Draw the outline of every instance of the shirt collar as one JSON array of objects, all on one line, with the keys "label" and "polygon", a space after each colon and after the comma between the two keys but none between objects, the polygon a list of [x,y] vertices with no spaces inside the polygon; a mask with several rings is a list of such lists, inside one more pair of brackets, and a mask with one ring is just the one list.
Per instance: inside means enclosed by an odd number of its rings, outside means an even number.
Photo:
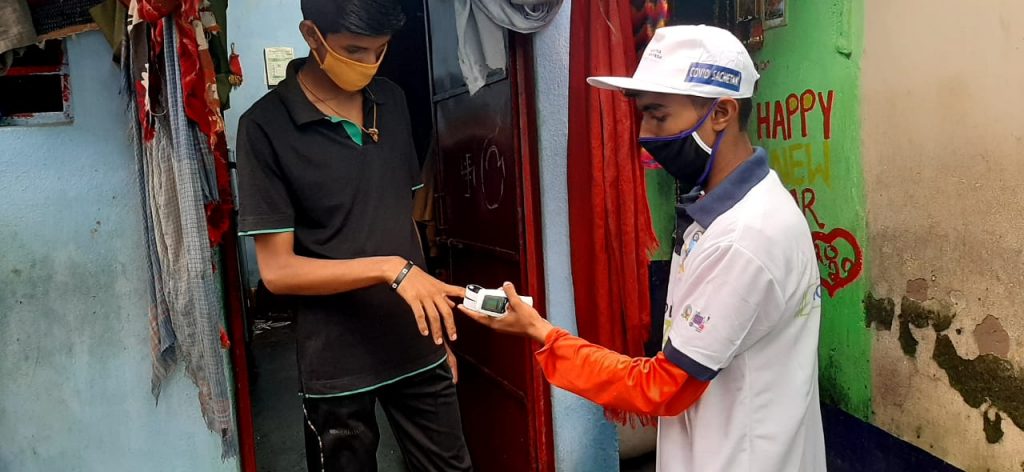
[{"label": "shirt collar", "polygon": [[706,229],[720,216],[733,207],[756,185],[764,179],[768,174],[769,169],[766,150],[757,146],[752,157],[743,163],[735,170],[717,187],[712,191],[700,196],[702,189],[698,187],[684,197],[683,207],[688,215],[696,222]]},{"label": "shirt collar", "polygon": [[[287,67],[285,79],[277,87],[280,95],[289,114],[296,125],[301,125],[318,120],[326,119],[326,115],[317,108],[306,96],[302,89],[297,77],[298,72],[308,59],[303,57],[290,61]],[[380,90],[378,79],[376,77],[363,90],[364,97],[367,101],[366,106],[372,102],[380,105],[385,101]]]}]

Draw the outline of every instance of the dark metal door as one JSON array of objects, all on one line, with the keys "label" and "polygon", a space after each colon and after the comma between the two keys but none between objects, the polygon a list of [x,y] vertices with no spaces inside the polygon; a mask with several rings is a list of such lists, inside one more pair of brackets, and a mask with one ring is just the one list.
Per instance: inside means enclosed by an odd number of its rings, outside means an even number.
[{"label": "dark metal door", "polygon": [[[493,75],[486,86],[471,96],[466,89],[458,65],[458,51],[453,0],[431,0],[427,2],[438,155],[438,232],[445,251],[449,281],[460,286],[472,283],[495,288],[508,280],[543,302],[540,291],[539,238],[536,231],[532,127],[532,104],[519,90],[530,90],[527,43],[522,37],[509,36],[509,72]],[[548,391],[534,363],[531,341],[499,334],[459,317],[459,340],[454,347],[460,362],[459,394],[465,432],[474,463],[478,471],[514,471],[553,470]]]}]

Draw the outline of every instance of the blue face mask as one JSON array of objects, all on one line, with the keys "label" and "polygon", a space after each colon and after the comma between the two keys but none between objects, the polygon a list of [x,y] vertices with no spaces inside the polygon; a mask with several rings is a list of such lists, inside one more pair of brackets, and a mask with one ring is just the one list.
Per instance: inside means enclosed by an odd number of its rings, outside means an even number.
[{"label": "blue face mask", "polygon": [[716,101],[708,111],[694,127],[676,135],[661,137],[646,137],[639,140],[641,146],[671,175],[681,183],[684,189],[688,189],[698,185],[703,186],[706,182],[712,166],[715,153],[724,133],[720,133],[715,140],[714,147],[710,147],[702,141],[697,132],[711,115],[715,108]]}]

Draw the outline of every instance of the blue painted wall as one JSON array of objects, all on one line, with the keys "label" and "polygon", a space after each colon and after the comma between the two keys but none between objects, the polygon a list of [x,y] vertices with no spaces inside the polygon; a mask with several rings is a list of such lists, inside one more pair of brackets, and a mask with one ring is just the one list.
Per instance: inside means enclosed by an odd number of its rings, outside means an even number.
[{"label": "blue painted wall", "polygon": [[0,128],[0,238],[0,471],[236,471],[237,460],[222,462],[219,438],[207,430],[201,417],[195,387],[179,370],[169,380],[157,406],[150,392],[148,299],[140,199],[116,68],[110,63],[111,50],[100,33],[87,33],[67,41],[75,123],[69,126]]},{"label": "blue painted wall", "polygon": [[233,147],[235,141],[238,119],[251,105],[268,91],[265,79],[264,48],[271,47],[293,47],[297,57],[304,57],[308,52],[308,47],[300,35],[299,24],[302,20],[299,0],[245,0],[232,3],[228,8],[229,41],[234,43],[241,60],[244,74],[243,84],[231,92],[231,108],[225,113],[226,125],[229,143]]},{"label": "blue painted wall", "polygon": [[[534,36],[537,121],[539,141],[542,218],[542,237],[548,318],[556,325],[577,333],[572,280],[568,220],[567,171],[566,158],[567,150],[569,65],[566,47],[569,41],[571,1],[565,1],[554,22]],[[557,469],[567,471],[615,471],[619,470],[617,430],[603,418],[603,410],[594,404],[573,394],[555,388],[552,392],[553,422]]]},{"label": "blue painted wall", "polygon": [[[225,114],[226,127],[229,147],[234,150],[239,118],[250,106],[268,91],[264,61],[264,47],[292,47],[297,57],[304,57],[309,51],[299,32],[299,24],[302,19],[299,0],[245,0],[231,3],[228,10],[229,41],[234,43],[241,60],[244,76],[243,84],[231,92],[231,108]],[[248,286],[254,289],[259,278],[252,238],[242,238],[240,241],[244,249],[245,258],[243,272]]]}]

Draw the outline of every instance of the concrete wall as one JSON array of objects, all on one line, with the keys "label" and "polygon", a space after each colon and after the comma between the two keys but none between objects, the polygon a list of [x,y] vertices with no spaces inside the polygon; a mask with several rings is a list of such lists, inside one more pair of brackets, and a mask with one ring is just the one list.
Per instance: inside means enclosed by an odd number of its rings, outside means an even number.
[{"label": "concrete wall", "polygon": [[1019,78],[1024,71],[1024,4],[1018,1],[998,0],[976,5],[950,1],[907,0],[899,2],[868,0],[862,77],[864,165],[867,191],[870,271],[876,332],[872,359],[876,424],[952,463],[969,470],[1021,470],[1024,465],[1024,375],[1020,370],[1024,365],[1024,320],[1019,316],[1024,300],[1024,194],[1021,190],[1024,179],[1024,91]]},{"label": "concrete wall", "polygon": [[789,26],[768,31],[765,49],[755,58],[764,69],[751,132],[771,153],[772,162],[805,212],[823,260],[823,282],[829,294],[825,301],[820,360],[823,399],[950,463],[968,470],[1020,470],[1024,465],[1023,351],[1024,321],[1015,315],[1024,298],[1024,241],[1021,237],[1024,169],[1021,161],[1024,90],[1012,79],[1024,70],[1024,28],[1012,20],[1024,13],[1020,2],[1000,1],[969,9],[950,1],[831,0],[830,2],[789,1]]},{"label": "concrete wall", "polygon": [[788,26],[767,31],[764,49],[753,57],[762,70],[749,131],[755,142],[769,150],[771,163],[802,208],[812,230],[821,265],[824,291],[820,351],[820,383],[822,400],[866,420],[870,418],[871,400],[871,334],[864,328],[862,299],[867,286],[864,274],[866,242],[865,217],[861,160],[859,63],[862,25],[861,1],[855,0],[806,1],[789,1]]},{"label": "concrete wall", "polygon": [[196,388],[179,370],[167,382],[158,406],[150,393],[150,366],[148,298],[140,199],[117,71],[110,61],[110,48],[99,33],[87,33],[67,41],[75,124],[66,126],[0,129],[0,193],[6,202],[0,208],[0,380],[0,471],[186,470],[237,471],[237,460],[221,462],[220,438],[207,430],[201,417]]},{"label": "concrete wall", "polygon": [[[575,332],[577,328],[574,305],[568,224],[568,206],[566,165],[568,117],[568,55],[565,48],[569,41],[569,23],[571,2],[567,0],[563,4],[557,17],[548,27],[534,35],[534,43],[537,119],[539,143],[542,216],[542,241],[544,252],[545,291],[547,299],[546,314],[554,324]],[[618,454],[616,429],[604,419],[602,409],[587,400],[553,387],[552,398],[554,437],[557,469],[568,471],[618,471]]]}]

